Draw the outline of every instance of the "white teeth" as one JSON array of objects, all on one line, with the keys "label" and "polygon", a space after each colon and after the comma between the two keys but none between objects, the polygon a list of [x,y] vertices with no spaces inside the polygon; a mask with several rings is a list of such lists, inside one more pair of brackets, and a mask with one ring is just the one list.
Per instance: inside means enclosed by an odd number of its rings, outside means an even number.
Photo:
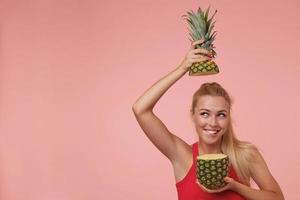
[{"label": "white teeth", "polygon": [[213,134],[217,132],[218,131],[206,131]]},{"label": "white teeth", "polygon": [[211,134],[215,134],[219,131],[215,130],[207,130],[205,131]]}]

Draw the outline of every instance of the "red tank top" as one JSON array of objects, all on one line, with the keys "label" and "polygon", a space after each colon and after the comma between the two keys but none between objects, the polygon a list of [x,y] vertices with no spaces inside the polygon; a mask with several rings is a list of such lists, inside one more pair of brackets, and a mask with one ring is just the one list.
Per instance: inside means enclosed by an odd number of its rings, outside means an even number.
[{"label": "red tank top", "polygon": [[[197,185],[196,180],[196,164],[195,166],[197,155],[198,157],[198,142],[192,145],[193,153],[193,163],[186,176],[180,181],[176,183],[176,185],[178,196],[178,200],[245,200],[245,198],[244,198],[237,193],[233,191],[229,190],[218,193],[208,193],[204,191]],[[239,181],[239,180],[236,174],[232,165],[231,164],[230,169],[229,176],[237,181]]]}]

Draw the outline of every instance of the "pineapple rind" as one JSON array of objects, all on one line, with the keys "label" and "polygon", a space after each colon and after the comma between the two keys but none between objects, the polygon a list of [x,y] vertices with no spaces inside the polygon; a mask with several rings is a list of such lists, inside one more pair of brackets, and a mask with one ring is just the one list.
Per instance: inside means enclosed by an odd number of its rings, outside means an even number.
[{"label": "pineapple rind", "polygon": [[229,159],[227,155],[225,158],[215,159],[211,160],[207,159],[199,159],[198,157],[196,164],[196,174],[197,178],[202,185],[209,189],[218,189],[226,185],[226,182],[224,181],[224,177],[228,176],[229,172]]},{"label": "pineapple rind", "polygon": [[204,61],[195,63],[194,62],[190,68],[189,75],[192,76],[205,75],[219,73],[219,69],[216,63],[215,62],[210,60],[211,61]]}]

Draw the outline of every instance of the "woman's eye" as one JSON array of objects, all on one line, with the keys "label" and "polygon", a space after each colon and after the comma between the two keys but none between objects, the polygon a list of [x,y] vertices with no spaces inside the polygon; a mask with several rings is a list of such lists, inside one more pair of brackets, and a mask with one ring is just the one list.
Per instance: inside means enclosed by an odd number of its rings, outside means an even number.
[{"label": "woman's eye", "polygon": [[[206,112],[203,112],[199,114],[202,116],[208,116],[210,114]],[[226,117],[226,114],[222,113],[221,113],[219,114],[217,114],[219,115],[217,116]]]},{"label": "woman's eye", "polygon": [[222,117],[226,117],[226,114],[222,113],[220,113],[219,116],[222,115]]},{"label": "woman's eye", "polygon": [[207,116],[209,114],[207,112],[203,112],[199,114],[202,116]]}]

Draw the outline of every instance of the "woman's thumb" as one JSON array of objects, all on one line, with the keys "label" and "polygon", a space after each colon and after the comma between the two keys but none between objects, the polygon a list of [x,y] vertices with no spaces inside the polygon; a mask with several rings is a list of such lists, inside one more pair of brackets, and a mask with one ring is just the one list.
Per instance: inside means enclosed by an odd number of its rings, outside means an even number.
[{"label": "woman's thumb", "polygon": [[232,182],[233,179],[229,177],[225,177],[224,180],[227,184],[228,183]]}]

